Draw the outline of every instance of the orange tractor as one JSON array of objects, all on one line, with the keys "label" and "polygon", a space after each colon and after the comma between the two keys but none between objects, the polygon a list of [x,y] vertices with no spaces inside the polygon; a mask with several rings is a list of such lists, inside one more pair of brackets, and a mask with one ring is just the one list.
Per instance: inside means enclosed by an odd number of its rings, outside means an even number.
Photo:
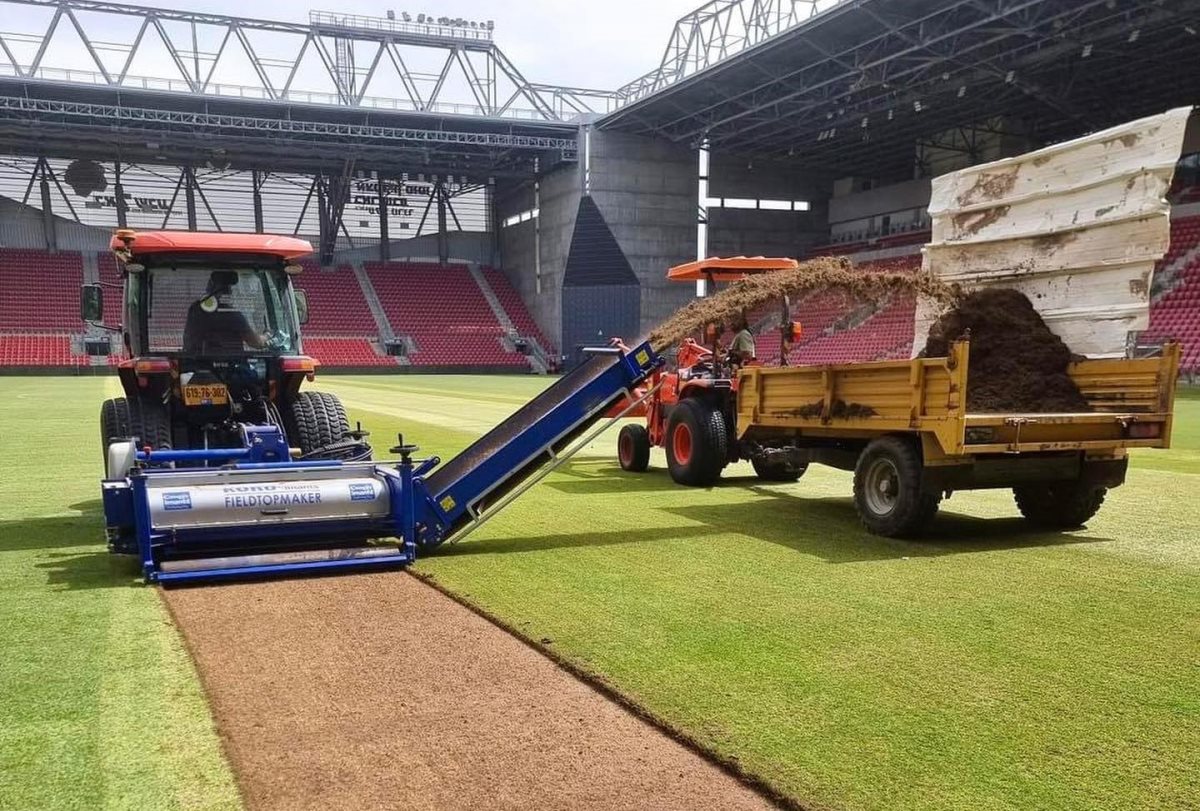
[{"label": "orange tractor", "polygon": [[[648,469],[651,446],[665,448],[669,472],[677,483],[692,486],[710,486],[716,482],[727,464],[741,460],[750,460],[758,477],[768,481],[796,481],[808,465],[791,447],[772,448],[756,443],[737,442],[734,413],[740,367],[764,364],[761,358],[744,359],[724,350],[720,343],[725,324],[708,324],[705,329],[705,345],[690,337],[681,342],[671,367],[655,372],[635,398],[645,398],[630,414],[647,418],[645,425],[629,424],[618,435],[618,460],[624,471],[643,472]],[[672,267],[667,274],[669,280],[685,282],[705,281],[710,291],[718,283],[739,281],[753,274],[796,268],[797,262],[791,258],[708,258]],[[800,325],[790,319],[790,303],[784,296],[779,327],[781,335],[779,365],[786,365],[790,348],[800,332]]]}]

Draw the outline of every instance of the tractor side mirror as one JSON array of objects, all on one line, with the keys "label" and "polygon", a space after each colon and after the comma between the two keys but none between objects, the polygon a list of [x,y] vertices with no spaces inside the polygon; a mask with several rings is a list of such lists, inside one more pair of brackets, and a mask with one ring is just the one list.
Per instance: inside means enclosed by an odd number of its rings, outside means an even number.
[{"label": "tractor side mirror", "polygon": [[304,290],[296,289],[293,292],[299,322],[302,326],[307,323],[309,319],[309,307],[306,293]]},{"label": "tractor side mirror", "polygon": [[103,290],[99,284],[83,284],[81,290],[81,298],[80,309],[81,319],[85,322],[99,322],[103,320]]}]

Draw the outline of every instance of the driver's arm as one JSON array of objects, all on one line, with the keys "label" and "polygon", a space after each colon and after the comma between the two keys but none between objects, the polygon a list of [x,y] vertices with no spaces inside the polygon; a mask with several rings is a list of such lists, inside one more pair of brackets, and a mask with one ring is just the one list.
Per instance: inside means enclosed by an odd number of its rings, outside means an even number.
[{"label": "driver's arm", "polygon": [[266,347],[267,343],[266,337],[253,328],[244,314],[238,313],[240,322],[239,329],[241,339],[245,344],[254,349],[262,349]]}]

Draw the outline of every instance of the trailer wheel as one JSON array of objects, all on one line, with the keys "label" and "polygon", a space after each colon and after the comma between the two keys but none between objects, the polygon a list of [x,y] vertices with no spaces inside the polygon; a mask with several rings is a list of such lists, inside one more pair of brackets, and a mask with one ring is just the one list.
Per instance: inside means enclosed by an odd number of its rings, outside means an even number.
[{"label": "trailer wheel", "polygon": [[926,494],[921,492],[922,461],[918,450],[912,444],[898,437],[881,437],[871,442],[859,457],[855,470],[854,483],[855,504],[861,523],[871,533],[888,537],[910,537],[919,533],[935,516],[940,500],[940,494]]},{"label": "trailer wheel", "polygon": [[1015,501],[1024,518],[1032,525],[1046,529],[1068,529],[1082,526],[1097,513],[1105,499],[1107,488],[1088,485],[1078,482],[1067,482],[1035,486],[1021,486],[1013,489]]},{"label": "trailer wheel", "polygon": [[728,437],[725,419],[721,412],[711,405],[697,399],[687,399],[680,402],[672,409],[667,428],[666,452],[669,470],[673,479],[678,483],[690,486],[710,486],[718,480],[728,458]]},{"label": "trailer wheel", "polygon": [[342,441],[350,431],[349,421],[343,405],[338,397],[332,393],[313,391],[305,391],[298,394],[290,407],[293,425],[292,438],[299,446],[304,455]]},{"label": "trailer wheel", "polygon": [[752,465],[758,478],[763,481],[772,482],[795,482],[805,473],[808,467],[807,463],[798,465],[792,465],[785,462],[769,462],[758,459],[751,459]]},{"label": "trailer wheel", "polygon": [[644,425],[631,424],[623,427],[618,436],[618,458],[621,468],[627,471],[640,473],[646,471],[648,467],[651,447],[648,433]]}]

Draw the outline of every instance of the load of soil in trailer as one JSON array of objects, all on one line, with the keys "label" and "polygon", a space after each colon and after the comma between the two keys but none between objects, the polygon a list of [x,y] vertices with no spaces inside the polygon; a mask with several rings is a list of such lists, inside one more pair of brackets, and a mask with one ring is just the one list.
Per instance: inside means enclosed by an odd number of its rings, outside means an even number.
[{"label": "load of soil in trailer", "polygon": [[978,290],[962,297],[932,325],[921,357],[936,357],[948,355],[952,342],[969,335],[970,343],[967,400],[968,411],[976,413],[1079,413],[1093,410],[1068,374],[1068,367],[1074,357],[1069,347],[1051,331],[1025,295],[1013,289],[990,287]]},{"label": "load of soil in trailer", "polygon": [[730,324],[743,312],[748,312],[767,303],[804,293],[841,290],[860,300],[879,301],[897,291],[915,290],[918,295],[930,297],[944,305],[950,305],[956,298],[956,289],[930,274],[919,272],[867,272],[855,269],[850,261],[844,258],[819,258],[801,263],[797,268],[752,276],[734,283],[714,295],[692,301],[652,331],[649,338],[653,347],[660,352],[701,331],[707,324]]}]

